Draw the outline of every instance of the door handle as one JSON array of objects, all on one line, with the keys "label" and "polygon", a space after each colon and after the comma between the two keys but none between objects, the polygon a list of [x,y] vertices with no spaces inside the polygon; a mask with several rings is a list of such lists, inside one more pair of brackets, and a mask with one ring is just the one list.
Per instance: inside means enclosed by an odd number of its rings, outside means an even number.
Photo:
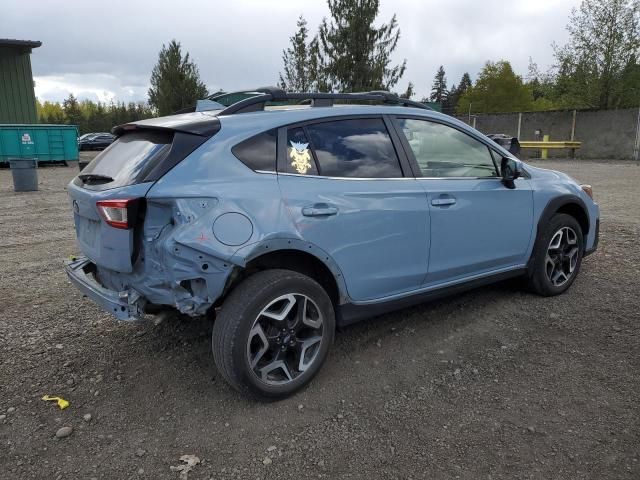
[{"label": "door handle", "polygon": [[434,206],[448,206],[453,205],[456,203],[456,199],[454,197],[447,196],[443,197],[433,198],[430,203]]},{"label": "door handle", "polygon": [[337,208],[326,204],[316,204],[312,206],[307,206],[302,208],[302,212],[303,216],[311,217],[315,217],[330,216],[335,215],[339,212]]}]

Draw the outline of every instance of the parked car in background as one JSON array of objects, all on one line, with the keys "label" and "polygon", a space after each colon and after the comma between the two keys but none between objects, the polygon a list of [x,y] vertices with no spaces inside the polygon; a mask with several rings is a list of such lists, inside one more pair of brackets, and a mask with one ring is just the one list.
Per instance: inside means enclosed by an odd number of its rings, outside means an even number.
[{"label": "parked car in background", "polygon": [[116,137],[110,133],[103,132],[99,133],[88,133],[81,136],[78,140],[78,147],[80,151],[87,150],[102,150],[109,146],[114,141]]},{"label": "parked car in background", "polygon": [[[541,296],[563,294],[577,277],[583,257],[597,249],[600,215],[589,185],[580,185],[563,173],[526,165],[497,143],[462,122],[386,92],[355,94],[288,93],[272,87],[222,109],[137,121],[113,129],[118,137],[112,147],[98,155],[68,186],[81,256],[64,265],[71,282],[84,294],[121,320],[134,320],[169,308],[194,317],[204,315],[215,317],[212,342],[214,361],[224,379],[240,392],[263,399],[283,398],[304,387],[316,374],[327,357],[337,326],[498,280],[521,277]],[[281,105],[308,100],[307,105]],[[266,102],[279,102],[281,106],[269,107]],[[352,103],[333,105],[342,99]]]}]

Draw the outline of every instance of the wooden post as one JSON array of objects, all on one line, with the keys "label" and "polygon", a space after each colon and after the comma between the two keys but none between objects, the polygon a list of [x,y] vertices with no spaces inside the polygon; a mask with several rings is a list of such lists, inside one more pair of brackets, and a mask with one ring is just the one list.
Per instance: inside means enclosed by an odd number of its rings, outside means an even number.
[{"label": "wooden post", "polygon": [[576,116],[576,111],[574,108],[572,116],[571,135],[570,140],[573,141],[575,140],[575,136]]},{"label": "wooden post", "polygon": [[[542,150],[541,148],[541,159],[547,159],[548,157],[548,150],[547,148],[543,148]],[[549,142],[549,135],[543,135],[543,142]]]},{"label": "wooden post", "polygon": [[521,111],[518,116],[517,134],[516,138],[520,141],[521,131],[522,115]]},{"label": "wooden post", "polygon": [[640,160],[640,108],[639,106],[638,113],[637,123],[636,130],[636,138],[634,147],[633,158],[636,161]]}]

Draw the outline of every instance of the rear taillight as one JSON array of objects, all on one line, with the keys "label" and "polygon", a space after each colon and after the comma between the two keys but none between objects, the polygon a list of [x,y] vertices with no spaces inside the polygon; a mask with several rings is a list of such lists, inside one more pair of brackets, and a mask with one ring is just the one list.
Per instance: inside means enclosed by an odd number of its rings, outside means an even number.
[{"label": "rear taillight", "polygon": [[107,224],[115,228],[124,229],[128,229],[133,227],[136,218],[139,199],[128,199],[124,200],[106,200],[98,201],[96,205],[100,214]]}]

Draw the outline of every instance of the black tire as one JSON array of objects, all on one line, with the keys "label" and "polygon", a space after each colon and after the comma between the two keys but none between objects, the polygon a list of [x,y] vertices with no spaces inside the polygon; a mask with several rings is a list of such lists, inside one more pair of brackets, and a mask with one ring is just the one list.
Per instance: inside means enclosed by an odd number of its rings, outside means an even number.
[{"label": "black tire", "polygon": [[[288,397],[308,384],[317,373],[326,359],[335,334],[335,317],[333,305],[327,293],[316,281],[305,275],[289,270],[274,269],[259,272],[242,281],[226,298],[215,320],[212,337],[212,347],[215,364],[226,381],[234,388],[246,396],[261,400],[275,400]],[[251,348],[250,335],[262,312],[277,299],[286,295],[296,295],[311,301],[313,311],[319,315],[322,327],[319,344],[314,351],[312,360],[304,371],[298,372],[296,377],[292,372],[298,367],[287,368],[287,374],[291,373],[292,380],[284,380],[284,384],[269,384],[268,378],[263,381],[251,366],[249,357]],[[299,352],[295,347],[291,347],[291,356]],[[277,359],[279,347],[275,346],[273,352]],[[271,347],[264,355],[273,353]],[[274,341],[273,336],[269,336],[270,342]],[[304,348],[301,355],[306,358]],[[301,308],[295,303],[295,309]],[[290,340],[287,334],[285,342]]]},{"label": "black tire", "polygon": [[[529,286],[534,292],[544,296],[554,296],[565,292],[573,283],[579,272],[584,252],[584,239],[582,230],[577,220],[572,216],[565,214],[555,214],[540,231],[534,247],[529,278]],[[561,229],[571,229],[566,231],[575,233],[575,247],[577,248],[575,264],[570,273],[561,273],[560,279],[564,281],[560,284],[555,284],[550,277],[555,276],[549,273],[550,270],[554,272],[557,264],[561,264],[565,266],[564,270],[571,270],[567,267],[572,260],[566,255],[555,256],[552,260],[553,264],[548,263],[547,256],[552,241]]]}]

